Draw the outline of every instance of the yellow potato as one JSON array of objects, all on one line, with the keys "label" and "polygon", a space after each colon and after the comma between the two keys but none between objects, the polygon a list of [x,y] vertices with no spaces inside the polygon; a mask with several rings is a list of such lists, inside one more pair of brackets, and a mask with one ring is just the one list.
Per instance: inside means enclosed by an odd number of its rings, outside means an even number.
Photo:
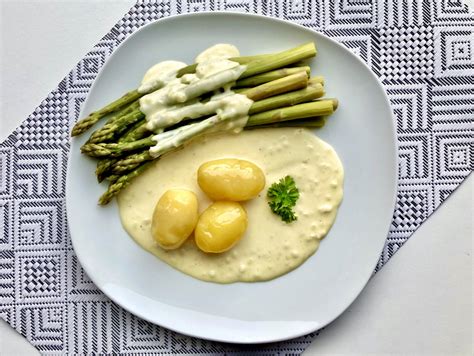
[{"label": "yellow potato", "polygon": [[202,251],[210,253],[220,253],[228,250],[234,246],[240,239],[244,233],[247,227],[247,214],[243,207],[238,202],[224,201],[220,201],[212,204],[202,213],[198,221],[195,231],[195,241],[197,245]]},{"label": "yellow potato", "polygon": [[220,200],[243,201],[255,198],[265,185],[265,177],[263,171],[257,166],[251,162],[237,159],[220,159],[207,162],[201,165],[198,170],[198,183],[202,190],[213,200]]},{"label": "yellow potato", "polygon": [[156,242],[164,249],[175,249],[181,246],[184,242],[192,233],[198,220],[198,201],[195,193],[187,190],[179,189],[173,189],[165,192],[159,200],[154,210],[151,229],[152,229],[152,234]]}]

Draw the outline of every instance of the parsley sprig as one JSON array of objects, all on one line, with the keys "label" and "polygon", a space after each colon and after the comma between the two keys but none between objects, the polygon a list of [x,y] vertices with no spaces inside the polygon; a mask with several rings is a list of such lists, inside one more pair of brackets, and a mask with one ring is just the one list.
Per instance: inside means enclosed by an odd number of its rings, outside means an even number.
[{"label": "parsley sprig", "polygon": [[267,195],[268,199],[269,199],[268,203],[273,213],[279,215],[284,222],[289,223],[293,221],[297,220],[297,217],[292,209],[296,204],[299,197],[299,192],[294,180],[291,176],[287,176],[281,179],[280,179],[278,183],[273,183],[268,190]]}]

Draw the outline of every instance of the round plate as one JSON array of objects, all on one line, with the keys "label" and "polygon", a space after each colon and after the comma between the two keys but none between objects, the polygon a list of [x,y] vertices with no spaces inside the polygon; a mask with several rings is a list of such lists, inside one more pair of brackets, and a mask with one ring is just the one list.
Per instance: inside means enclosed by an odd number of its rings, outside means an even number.
[{"label": "round plate", "polygon": [[316,131],[317,135],[332,145],[339,154],[345,169],[345,194],[335,224],[314,255],[294,271],[272,281],[257,283],[238,283],[223,285],[200,281],[175,270],[138,246],[122,228],[116,203],[103,207],[97,206],[97,199],[106,188],[106,184],[98,185],[94,176],[95,162],[81,155],[79,149],[89,134],[72,140],[67,182],[67,213],[73,245],[78,258],[90,278],[107,296],[130,312],[149,321],[182,333],[202,338],[233,343],[264,343],[298,337],[325,326],[341,314],[355,299],[371,276],[384,244],[392,216],[396,187],[396,148],[391,110],[386,94],[377,79],[365,64],[347,49],[325,36],[298,25],[262,16],[215,12],[175,16],[152,23],[138,30],[119,46],[108,60],[97,77],[82,111],[81,117],[118,97],[138,84],[147,68],[162,60],[173,59],[191,63],[198,52],[216,43],[234,43],[244,55],[281,51],[309,41],[316,41],[318,56],[311,61],[312,75],[325,75],[327,96],[337,97],[340,102],[339,108],[323,129]]}]

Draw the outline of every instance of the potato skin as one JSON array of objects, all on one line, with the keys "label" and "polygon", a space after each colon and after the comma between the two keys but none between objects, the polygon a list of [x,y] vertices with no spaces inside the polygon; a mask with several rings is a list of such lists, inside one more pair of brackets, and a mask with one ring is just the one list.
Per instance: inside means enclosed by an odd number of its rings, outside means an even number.
[{"label": "potato skin", "polygon": [[263,172],[258,166],[251,162],[245,160],[233,159],[220,159],[207,162],[201,165],[198,170],[198,183],[201,188],[211,199],[216,200],[245,201],[255,198],[265,186],[265,177]]},{"label": "potato skin", "polygon": [[182,189],[173,189],[165,192],[156,204],[153,215],[151,228],[153,237],[160,247],[167,249],[174,249],[179,248],[192,233],[198,221],[198,201],[195,193],[191,191]]},{"label": "potato skin", "polygon": [[195,241],[197,246],[203,251],[209,253],[219,253],[224,252],[232,248],[242,237],[248,225],[247,214],[245,210],[239,203],[230,201],[219,201],[210,205],[201,215],[196,226],[195,233]]}]

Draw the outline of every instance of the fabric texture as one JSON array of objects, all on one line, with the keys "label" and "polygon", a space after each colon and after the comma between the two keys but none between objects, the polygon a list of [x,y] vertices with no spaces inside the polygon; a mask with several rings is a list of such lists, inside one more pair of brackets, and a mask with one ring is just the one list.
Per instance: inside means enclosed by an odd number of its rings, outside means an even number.
[{"label": "fabric texture", "polygon": [[0,316],[21,333],[44,354],[130,353],[197,353],[202,354],[235,353],[298,354],[316,337],[316,333],[285,342],[258,346],[239,346],[205,341],[187,337],[141,320],[114,304],[98,290],[84,273],[72,249],[65,211],[65,181],[70,129],[77,119],[81,106],[99,70],[115,48],[134,31],[150,21],[176,14],[208,10],[258,13],[292,21],[322,32],[343,44],[361,57],[383,82],[392,104],[399,147],[399,186],[393,220],[377,269],[381,268],[409,237],[470,173],[473,168],[474,64],[473,15],[460,0],[283,0],[197,0],[139,2],[124,16],[72,70],[21,125],[0,146]]}]

